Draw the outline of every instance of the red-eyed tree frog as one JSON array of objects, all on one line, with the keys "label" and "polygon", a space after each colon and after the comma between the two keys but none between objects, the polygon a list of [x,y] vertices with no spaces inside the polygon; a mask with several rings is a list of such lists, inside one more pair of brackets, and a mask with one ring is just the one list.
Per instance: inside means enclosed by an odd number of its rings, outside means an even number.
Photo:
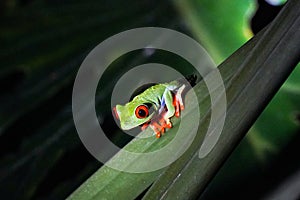
[{"label": "red-eyed tree frog", "polygon": [[139,94],[135,96],[132,100],[124,105],[116,105],[113,109],[114,115],[120,122],[121,129],[128,130],[140,126],[142,130],[145,130],[149,125],[156,135],[157,138],[160,138],[162,134],[164,134],[167,128],[169,129],[172,128],[172,124],[170,118],[174,116],[179,117],[180,115],[180,111],[184,110],[184,105],[182,97],[184,91],[190,87],[189,83],[193,86],[195,83],[197,78],[195,75],[191,75],[184,79],[179,79],[168,83],[154,84],[149,84],[147,89],[140,89]]}]

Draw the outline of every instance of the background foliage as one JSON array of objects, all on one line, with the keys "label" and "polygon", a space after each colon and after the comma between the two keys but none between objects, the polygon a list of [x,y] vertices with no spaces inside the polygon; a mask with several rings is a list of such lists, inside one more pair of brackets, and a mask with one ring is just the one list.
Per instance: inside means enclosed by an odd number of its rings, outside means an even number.
[{"label": "background foliage", "polygon": [[[121,0],[103,1],[58,0],[54,1],[7,0],[0,2],[0,41],[1,45],[0,56],[1,63],[0,74],[0,143],[1,149],[0,172],[0,194],[3,199],[64,199],[101,166],[83,147],[76,133],[72,119],[71,106],[71,95],[74,78],[83,59],[93,47],[108,37],[121,31],[136,27],[151,26],[159,26],[175,29],[190,35],[199,40],[207,49],[216,63],[220,63],[251,37],[251,26],[254,33],[266,25],[255,22],[260,15],[265,19],[272,19],[281,7],[270,7],[261,0],[259,6],[255,1],[223,0],[217,1],[201,0],[179,1],[137,1],[130,3]],[[284,180],[299,170],[300,164],[296,157],[299,150],[300,92],[299,76],[300,70],[298,66],[292,74],[220,171],[206,190],[203,199],[213,199],[227,196],[255,198],[265,196]],[[112,87],[118,76],[135,63],[142,63],[150,61],[163,61],[167,64],[179,68],[185,64],[166,54],[145,57],[140,51],[119,60],[113,70],[100,84],[104,84],[108,89]],[[99,120],[108,131],[118,131],[113,123],[110,112],[105,105],[109,104],[109,94],[102,90],[98,97]],[[121,146],[132,138],[116,136],[111,138]]]}]

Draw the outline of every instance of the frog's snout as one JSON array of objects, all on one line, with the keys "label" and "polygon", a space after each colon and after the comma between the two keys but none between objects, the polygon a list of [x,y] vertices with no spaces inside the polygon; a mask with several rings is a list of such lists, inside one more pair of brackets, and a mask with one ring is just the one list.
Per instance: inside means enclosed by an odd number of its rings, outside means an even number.
[{"label": "frog's snout", "polygon": [[115,117],[115,118],[119,120],[120,119],[117,111],[116,107],[117,106],[113,107],[113,113]]}]

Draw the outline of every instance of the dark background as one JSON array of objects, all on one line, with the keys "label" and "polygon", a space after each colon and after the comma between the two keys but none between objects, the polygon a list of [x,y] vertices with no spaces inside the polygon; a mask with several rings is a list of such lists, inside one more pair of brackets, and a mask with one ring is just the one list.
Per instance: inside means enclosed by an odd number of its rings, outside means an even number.
[{"label": "dark background", "polygon": [[[171,1],[148,1],[142,0],[129,2],[118,0],[113,1],[47,0],[40,1],[26,0],[5,0],[0,2],[0,42],[1,46],[0,57],[0,146],[1,150],[0,167],[0,199],[64,199],[99,168],[101,164],[91,156],[83,146],[76,133],[72,117],[71,102],[72,89],[75,76],[82,61],[93,47],[111,35],[133,28],[147,26],[157,26],[175,29],[190,35],[189,30],[182,21]],[[226,183],[218,181],[218,176],[225,176],[220,173],[204,193],[202,199],[231,198],[255,199],[262,197],[272,191],[287,177],[293,174],[300,166],[300,161],[295,159],[300,145],[299,134],[298,134],[270,164],[247,173],[243,178],[227,179]],[[137,51],[125,58],[121,58],[115,63],[117,70],[109,72],[100,84],[105,84],[108,88],[112,88],[118,77],[127,70],[132,63],[140,64],[154,61],[179,67],[181,61],[163,52],[158,52],[150,57],[144,56],[141,52]],[[280,10],[282,6],[271,6],[262,0],[258,0],[259,6],[253,18],[248,20],[254,34],[266,26],[276,15]],[[102,99],[96,103],[104,130],[115,132],[119,131],[114,123],[108,106],[110,93],[101,93]],[[131,138],[123,135],[119,136],[111,135],[111,139],[121,146],[125,145]],[[181,69],[188,74],[189,70]]]}]

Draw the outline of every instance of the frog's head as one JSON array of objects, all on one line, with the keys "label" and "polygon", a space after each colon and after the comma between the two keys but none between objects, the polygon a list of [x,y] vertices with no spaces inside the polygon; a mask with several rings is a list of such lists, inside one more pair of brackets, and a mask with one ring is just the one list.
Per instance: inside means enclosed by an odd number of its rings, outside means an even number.
[{"label": "frog's head", "polygon": [[151,119],[154,114],[154,112],[150,113],[149,106],[149,105],[141,103],[138,104],[133,101],[123,105],[125,106],[120,105],[116,105],[113,109],[115,117],[120,121],[121,128],[124,130],[128,130],[143,124],[147,122]]}]

